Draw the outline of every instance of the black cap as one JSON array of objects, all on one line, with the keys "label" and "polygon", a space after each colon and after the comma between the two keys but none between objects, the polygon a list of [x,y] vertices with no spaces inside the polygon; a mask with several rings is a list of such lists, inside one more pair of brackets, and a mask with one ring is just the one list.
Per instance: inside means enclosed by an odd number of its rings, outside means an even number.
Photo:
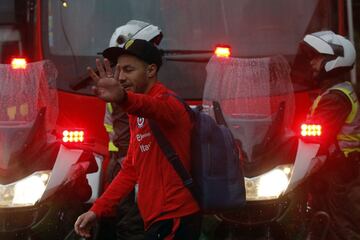
[{"label": "black cap", "polygon": [[105,49],[102,53],[103,57],[108,59],[112,65],[116,65],[118,59],[121,55],[126,54],[132,55],[144,61],[149,64],[156,64],[159,69],[162,64],[162,54],[160,50],[151,43],[145,40],[139,39],[130,39],[125,43],[123,48],[119,47],[112,47]]}]

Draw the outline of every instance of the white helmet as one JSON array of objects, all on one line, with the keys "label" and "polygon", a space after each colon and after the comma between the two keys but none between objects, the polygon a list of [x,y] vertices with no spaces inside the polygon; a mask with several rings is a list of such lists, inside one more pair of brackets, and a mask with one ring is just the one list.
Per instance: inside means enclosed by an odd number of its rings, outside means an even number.
[{"label": "white helmet", "polygon": [[137,20],[130,20],[129,22],[124,25],[121,26],[116,29],[111,38],[109,43],[109,47],[123,47],[124,43],[128,40],[132,38],[137,39],[142,39],[148,41],[152,41],[157,46],[160,42],[162,37],[162,33],[160,28],[149,23]]},{"label": "white helmet", "polygon": [[314,50],[319,54],[324,55],[326,58],[322,64],[323,68],[322,70],[325,74],[327,73],[351,69],[354,64],[356,56],[355,48],[351,42],[344,37],[340,35],[338,35],[331,31],[321,31],[306,35],[303,40],[303,42]]}]

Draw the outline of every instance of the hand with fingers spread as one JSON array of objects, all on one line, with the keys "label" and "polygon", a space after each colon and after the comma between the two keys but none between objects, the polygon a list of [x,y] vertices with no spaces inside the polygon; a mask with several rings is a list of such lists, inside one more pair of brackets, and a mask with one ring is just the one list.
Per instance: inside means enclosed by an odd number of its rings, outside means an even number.
[{"label": "hand with fingers spread", "polygon": [[124,89],[118,80],[119,74],[119,70],[118,66],[116,66],[114,75],[110,66],[110,62],[106,59],[104,59],[104,67],[100,60],[96,58],[96,66],[99,74],[96,74],[92,68],[88,67],[87,69],[90,76],[95,82],[95,86],[93,86],[93,90],[96,95],[103,100],[107,102],[121,102],[125,98],[126,94]]},{"label": "hand with fingers spread", "polygon": [[77,234],[83,237],[87,237],[85,238],[91,237],[91,230],[94,225],[95,225],[96,221],[96,216],[94,212],[90,211],[87,212],[79,216],[77,220],[74,225],[74,229]]}]

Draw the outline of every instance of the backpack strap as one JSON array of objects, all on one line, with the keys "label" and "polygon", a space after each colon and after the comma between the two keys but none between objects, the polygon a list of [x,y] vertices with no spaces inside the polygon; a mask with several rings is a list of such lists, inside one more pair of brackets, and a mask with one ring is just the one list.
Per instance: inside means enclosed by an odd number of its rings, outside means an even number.
[{"label": "backpack strap", "polygon": [[212,102],[213,104],[213,108],[215,120],[218,124],[223,125],[228,128],[228,126],[225,120],[223,113],[221,109],[221,107],[218,101],[214,101]]},{"label": "backpack strap", "polygon": [[163,95],[166,96],[171,96],[175,98],[184,105],[184,106],[190,117],[191,122],[192,121],[196,120],[195,119],[194,111],[191,108],[186,102],[186,101],[177,95],[172,93],[167,93]]},{"label": "backpack strap", "polygon": [[162,132],[157,123],[153,120],[149,119],[149,124],[152,131],[160,147],[160,148],[166,157],[167,159],[183,182],[184,186],[189,189],[189,190],[196,200],[194,189],[193,180],[191,176],[182,163],[178,155],[175,151],[171,144]]},{"label": "backpack strap", "polygon": [[[220,105],[218,101],[212,101],[214,114],[215,120],[218,124],[223,125],[226,127],[228,127],[227,123],[226,122]],[[165,95],[167,95],[175,97],[179,101],[184,105],[186,109],[189,114],[191,120],[194,121],[195,117],[195,113],[194,112],[188,104],[180,97],[174,94],[169,93]],[[203,106],[198,106],[196,110],[201,111],[202,107]]]},{"label": "backpack strap", "polygon": [[[191,193],[195,200],[197,198],[194,182],[190,174],[186,169],[180,159],[180,158],[173,147],[169,141],[165,136],[158,125],[154,120],[148,119],[150,127],[154,135],[154,136],[158,143],[160,148],[178,175],[181,179],[184,185]],[[175,97],[178,101],[182,103],[189,115],[191,121],[194,122],[195,120],[195,112],[191,108],[182,98],[175,94],[167,93],[163,95]]]}]

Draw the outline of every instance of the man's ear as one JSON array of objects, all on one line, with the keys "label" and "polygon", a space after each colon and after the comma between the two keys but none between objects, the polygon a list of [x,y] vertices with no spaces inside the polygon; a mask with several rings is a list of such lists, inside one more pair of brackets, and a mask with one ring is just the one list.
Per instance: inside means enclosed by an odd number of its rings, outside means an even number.
[{"label": "man's ear", "polygon": [[148,76],[149,77],[151,78],[156,76],[157,70],[157,65],[155,64],[149,64],[147,68],[147,72]]}]

